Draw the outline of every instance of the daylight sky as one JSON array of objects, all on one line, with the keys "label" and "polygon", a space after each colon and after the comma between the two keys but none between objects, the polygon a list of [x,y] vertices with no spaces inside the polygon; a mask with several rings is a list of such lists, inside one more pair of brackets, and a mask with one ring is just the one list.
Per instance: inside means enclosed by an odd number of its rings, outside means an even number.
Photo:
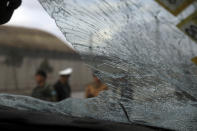
[{"label": "daylight sky", "polygon": [[[38,1],[39,0],[22,0],[22,5],[15,11],[13,16],[9,23],[6,25],[15,26],[20,26],[24,27],[40,29],[51,33],[53,34],[62,40],[66,42],[65,43],[71,46],[72,45],[68,43],[65,38],[58,28],[57,27],[53,19],[52,20],[42,7]],[[84,0],[83,3],[86,1],[87,0]],[[111,0],[112,3],[113,0]]]},{"label": "daylight sky", "polygon": [[34,28],[44,30],[53,34],[67,43],[66,40],[63,35],[56,26],[54,20],[49,17],[49,16],[44,10],[37,0],[23,0],[21,7],[16,10],[11,20],[7,25],[16,26],[21,26],[30,28]]}]

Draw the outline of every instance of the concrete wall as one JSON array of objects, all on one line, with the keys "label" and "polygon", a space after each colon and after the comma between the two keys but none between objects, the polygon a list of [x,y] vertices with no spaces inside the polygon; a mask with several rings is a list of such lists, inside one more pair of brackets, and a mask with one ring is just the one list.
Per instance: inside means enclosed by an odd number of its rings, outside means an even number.
[{"label": "concrete wall", "polygon": [[92,73],[88,68],[81,60],[78,54],[74,50],[69,47],[63,42],[54,36],[46,32],[38,30],[15,27],[0,26],[0,93],[5,93],[24,94],[28,95],[31,94],[32,89],[36,86],[34,78],[35,72],[41,67],[47,68],[49,72],[48,77],[48,83],[52,85],[57,81],[58,77],[58,72],[66,68],[71,67],[75,70],[74,71],[71,77],[70,82],[73,92],[80,92],[84,91],[85,86],[92,81]]},{"label": "concrete wall", "polygon": [[[34,78],[35,72],[46,59],[44,58],[38,58],[24,57],[21,65],[17,66],[10,65],[6,63],[7,56],[1,54],[0,59],[0,93],[5,92],[17,94],[24,94],[28,95],[30,94],[32,89],[36,86]],[[92,81],[92,75],[90,69],[81,61],[77,60],[51,59],[47,59],[48,65],[52,70],[48,75],[48,83],[52,85],[53,83],[57,81],[58,77],[58,73],[59,71],[68,67],[72,67],[73,69],[73,73],[71,77],[70,82],[72,89],[73,92],[84,91],[86,85]]]}]

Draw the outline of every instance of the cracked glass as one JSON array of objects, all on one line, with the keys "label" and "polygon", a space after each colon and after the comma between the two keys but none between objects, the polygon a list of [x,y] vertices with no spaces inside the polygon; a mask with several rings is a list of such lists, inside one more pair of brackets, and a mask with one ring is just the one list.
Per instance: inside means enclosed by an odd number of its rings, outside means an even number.
[{"label": "cracked glass", "polygon": [[172,15],[161,6],[155,0],[38,0],[53,19],[66,38],[73,46],[90,68],[96,70],[96,74],[100,79],[106,83],[110,90],[101,93],[98,97],[89,99],[70,99],[57,103],[44,102],[36,99],[32,99],[28,97],[20,96],[7,95],[1,95],[0,103],[3,104],[25,110],[42,110],[48,112],[55,112],[68,115],[83,117],[87,117],[102,120],[108,120],[118,122],[131,123],[135,123],[175,130],[197,130],[197,66],[190,60],[197,56],[197,47],[196,42],[182,32],[177,26],[182,20],[196,10],[196,1],[178,16]]}]

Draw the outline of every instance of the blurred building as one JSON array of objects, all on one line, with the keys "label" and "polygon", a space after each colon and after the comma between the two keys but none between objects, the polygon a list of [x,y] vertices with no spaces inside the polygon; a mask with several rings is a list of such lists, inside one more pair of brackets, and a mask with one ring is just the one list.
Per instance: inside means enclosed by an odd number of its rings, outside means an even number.
[{"label": "blurred building", "polygon": [[35,86],[34,73],[39,69],[43,69],[48,72],[48,83],[53,84],[58,78],[58,73],[59,71],[68,67],[72,67],[74,72],[71,77],[70,82],[73,92],[79,92],[84,91],[85,86],[92,81],[92,73],[88,68],[81,60],[78,54],[74,50],[69,47],[63,42],[52,35],[48,33],[38,30],[15,27],[0,26],[0,93],[9,93],[29,95]]}]

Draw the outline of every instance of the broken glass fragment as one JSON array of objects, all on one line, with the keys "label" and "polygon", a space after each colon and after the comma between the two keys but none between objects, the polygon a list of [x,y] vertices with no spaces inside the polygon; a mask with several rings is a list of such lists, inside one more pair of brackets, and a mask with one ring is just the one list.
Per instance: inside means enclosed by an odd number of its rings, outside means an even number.
[{"label": "broken glass fragment", "polygon": [[196,9],[196,2],[178,17],[172,15],[160,6],[153,0],[39,0],[42,5],[53,19],[56,21],[57,25],[68,40],[87,62],[92,69],[99,71],[96,75],[102,79],[110,87],[110,91],[104,92],[96,98],[83,100],[75,99],[70,99],[57,103],[47,103],[26,97],[18,97],[6,95],[1,95],[0,103],[9,106],[21,109],[30,109],[55,112],[74,116],[87,117],[98,119],[129,123],[136,123],[176,130],[197,130],[197,76],[197,67],[191,61],[197,54],[197,44],[175,26]]}]

